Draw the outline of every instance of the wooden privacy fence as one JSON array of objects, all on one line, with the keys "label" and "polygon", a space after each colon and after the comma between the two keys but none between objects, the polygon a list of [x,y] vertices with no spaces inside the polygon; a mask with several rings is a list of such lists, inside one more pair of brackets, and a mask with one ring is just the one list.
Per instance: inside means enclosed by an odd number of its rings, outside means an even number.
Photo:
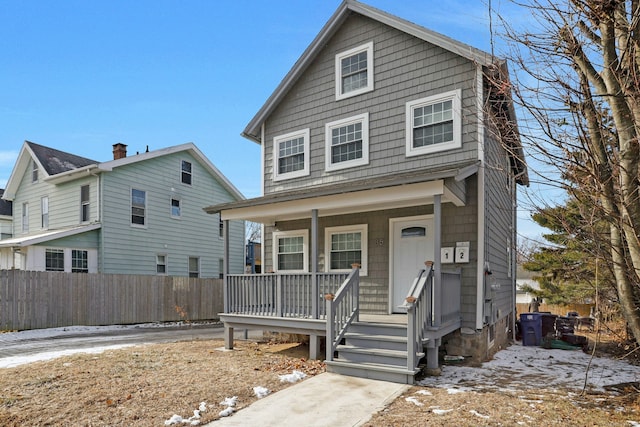
[{"label": "wooden privacy fence", "polygon": [[223,280],[144,275],[130,275],[42,272],[14,270],[0,270],[0,330],[20,330],[82,325],[107,325],[173,321],[191,321],[219,319],[218,313],[223,312]]}]

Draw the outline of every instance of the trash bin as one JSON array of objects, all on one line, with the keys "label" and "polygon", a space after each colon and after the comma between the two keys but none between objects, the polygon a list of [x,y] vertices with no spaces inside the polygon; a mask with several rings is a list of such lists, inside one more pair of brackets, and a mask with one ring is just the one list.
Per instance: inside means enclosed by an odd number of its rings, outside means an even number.
[{"label": "trash bin", "polygon": [[553,314],[547,313],[541,313],[541,336],[542,338],[546,337],[550,335],[555,337],[556,333],[556,321],[558,316]]},{"label": "trash bin", "polygon": [[540,346],[542,338],[542,313],[522,313],[520,316],[521,329],[522,333],[522,342],[524,346]]}]

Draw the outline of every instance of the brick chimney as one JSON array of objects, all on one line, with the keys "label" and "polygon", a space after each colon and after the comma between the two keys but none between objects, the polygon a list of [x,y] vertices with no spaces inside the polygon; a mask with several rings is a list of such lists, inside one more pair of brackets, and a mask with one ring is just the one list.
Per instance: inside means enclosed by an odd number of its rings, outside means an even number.
[{"label": "brick chimney", "polygon": [[127,144],[117,143],[113,145],[113,159],[116,160],[124,158],[127,156],[127,148],[126,150]]}]

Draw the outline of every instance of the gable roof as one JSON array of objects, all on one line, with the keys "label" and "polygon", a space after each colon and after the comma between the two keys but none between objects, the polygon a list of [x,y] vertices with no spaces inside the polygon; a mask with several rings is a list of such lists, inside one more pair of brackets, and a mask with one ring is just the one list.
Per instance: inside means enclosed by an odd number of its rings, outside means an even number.
[{"label": "gable roof", "polygon": [[483,66],[487,66],[501,62],[497,60],[490,54],[441,34],[354,0],[344,0],[315,38],[255,116],[251,120],[242,133],[243,136],[260,144],[260,129],[262,124],[273,111],[340,27],[351,13],[357,13],[380,22],[466,58]]},{"label": "gable roof", "polygon": [[188,143],[134,155],[101,163],[96,161],[40,145],[29,141],[25,141],[10,177],[4,194],[0,194],[0,197],[6,200],[13,200],[21,180],[32,159],[38,163],[41,168],[45,172],[43,180],[52,184],[58,184],[74,180],[85,176],[89,173],[100,173],[109,172],[118,167],[184,151],[188,152],[237,200],[246,199],[240,192],[211,162],[193,143]]},{"label": "gable roof", "polygon": [[30,149],[34,157],[34,158],[45,171],[48,176],[54,175],[98,163],[97,161],[82,157],[76,155],[40,145],[29,141],[25,141],[25,145]]}]

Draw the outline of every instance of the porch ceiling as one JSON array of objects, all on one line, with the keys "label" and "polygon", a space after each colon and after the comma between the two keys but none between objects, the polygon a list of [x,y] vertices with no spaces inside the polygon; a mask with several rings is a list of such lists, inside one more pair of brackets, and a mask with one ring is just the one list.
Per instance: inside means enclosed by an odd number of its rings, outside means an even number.
[{"label": "porch ceiling", "polygon": [[459,206],[464,205],[464,201],[459,198],[446,187],[444,180],[423,182],[333,194],[282,201],[273,200],[268,203],[258,203],[252,206],[248,206],[225,209],[221,209],[222,220],[248,220],[260,223],[271,224],[280,221],[310,218],[314,209],[318,209],[318,216],[331,216],[423,205],[432,204],[434,195],[442,195],[442,203],[449,202]]}]

